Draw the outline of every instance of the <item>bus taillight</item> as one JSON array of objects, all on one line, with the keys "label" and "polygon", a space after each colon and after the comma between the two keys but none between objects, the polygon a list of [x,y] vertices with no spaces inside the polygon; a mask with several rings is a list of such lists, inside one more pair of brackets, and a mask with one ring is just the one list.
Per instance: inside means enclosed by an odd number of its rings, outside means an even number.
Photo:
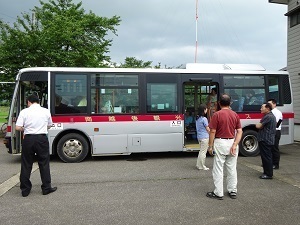
[{"label": "bus taillight", "polygon": [[11,126],[7,126],[7,132],[11,132]]}]

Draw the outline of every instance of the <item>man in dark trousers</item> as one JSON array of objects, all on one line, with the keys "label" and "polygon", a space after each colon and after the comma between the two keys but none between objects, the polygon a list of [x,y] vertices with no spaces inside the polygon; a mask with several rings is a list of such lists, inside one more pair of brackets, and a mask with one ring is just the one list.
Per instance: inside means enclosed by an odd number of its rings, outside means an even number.
[{"label": "man in dark trousers", "polygon": [[[241,139],[242,135],[242,131],[241,124],[239,116],[235,112],[230,109],[231,100],[230,96],[226,94],[220,95],[219,103],[222,110],[215,112],[209,124],[210,131],[209,138],[209,144],[208,151],[211,155],[214,155],[213,168],[212,172],[214,184],[215,187],[213,191],[206,194],[207,197],[215,199],[222,200],[224,195],[223,190],[223,170],[225,165],[227,176],[227,189],[229,197],[233,199],[237,198],[237,171],[238,145]],[[216,152],[213,154],[213,149]]]},{"label": "man in dark trousers", "polygon": [[269,99],[268,102],[269,103],[272,105],[272,112],[276,119],[276,130],[274,146],[273,145],[272,151],[273,169],[279,169],[280,156],[279,145],[280,140],[281,136],[281,125],[283,118],[283,116],[280,110],[276,108],[277,104],[277,101],[274,99]]},{"label": "man in dark trousers", "polygon": [[51,187],[51,182],[50,167],[49,163],[50,159],[49,152],[49,144],[47,136],[48,130],[51,127],[52,123],[51,115],[48,109],[41,107],[39,103],[39,98],[35,95],[31,95],[26,99],[28,108],[22,110],[19,115],[16,124],[16,130],[24,132],[24,137],[22,145],[21,164],[20,183],[20,188],[22,192],[22,197],[27,197],[30,193],[32,186],[30,179],[35,153],[37,156],[38,162],[42,184],[41,186],[43,195],[46,195],[53,192],[58,189],[55,187]]},{"label": "man in dark trousers", "polygon": [[263,174],[259,177],[262,179],[272,179],[273,175],[273,170],[272,151],[273,145],[274,147],[276,128],[276,119],[272,112],[271,113],[272,107],[273,106],[269,103],[264,103],[261,107],[261,113],[265,115],[263,117],[260,121],[260,123],[256,124],[256,128],[259,130],[258,135],[258,140],[261,158],[262,160],[263,170]]}]

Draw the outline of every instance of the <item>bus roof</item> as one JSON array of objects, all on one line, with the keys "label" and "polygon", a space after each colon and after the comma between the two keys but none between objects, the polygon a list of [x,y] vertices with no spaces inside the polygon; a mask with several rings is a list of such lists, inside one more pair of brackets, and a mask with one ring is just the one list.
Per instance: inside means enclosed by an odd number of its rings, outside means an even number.
[{"label": "bus roof", "polygon": [[260,65],[256,64],[220,64],[194,63],[188,63],[186,66],[187,69],[196,69],[219,70],[234,70],[251,71],[265,71],[265,68]]},{"label": "bus roof", "polygon": [[117,72],[122,73],[122,72],[126,73],[130,72],[139,73],[182,73],[180,74],[189,73],[199,73],[214,74],[218,73],[225,74],[288,74],[288,71],[269,71],[265,70],[262,66],[254,64],[213,64],[191,63],[187,63],[186,68],[180,69],[165,69],[143,68],[99,68],[77,67],[40,67],[24,68],[19,71],[19,75],[25,72],[50,71],[48,72],[93,72],[97,73],[104,72]]}]

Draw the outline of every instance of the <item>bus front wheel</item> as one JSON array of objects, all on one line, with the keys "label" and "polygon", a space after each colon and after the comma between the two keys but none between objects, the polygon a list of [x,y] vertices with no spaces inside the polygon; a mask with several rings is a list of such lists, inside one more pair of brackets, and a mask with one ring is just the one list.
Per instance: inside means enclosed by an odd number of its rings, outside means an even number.
[{"label": "bus front wheel", "polygon": [[252,130],[245,130],[243,133],[242,138],[240,142],[239,149],[239,153],[243,156],[257,156],[259,153],[258,141],[257,137],[258,133],[256,131]]},{"label": "bus front wheel", "polygon": [[59,140],[57,148],[57,153],[61,160],[68,163],[73,163],[80,162],[85,159],[88,153],[89,149],[89,145],[87,141],[82,135],[75,133],[70,133],[65,135]]}]

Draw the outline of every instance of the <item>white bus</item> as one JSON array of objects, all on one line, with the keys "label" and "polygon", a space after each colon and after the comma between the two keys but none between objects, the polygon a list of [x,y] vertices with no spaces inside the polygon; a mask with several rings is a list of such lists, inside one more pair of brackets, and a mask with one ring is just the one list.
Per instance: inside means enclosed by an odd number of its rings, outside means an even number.
[{"label": "white bus", "polygon": [[[140,152],[196,151],[200,149],[197,142],[194,122],[184,127],[184,112],[188,111],[195,116],[200,104],[204,104],[212,88],[216,89],[218,94],[223,93],[229,93],[232,98],[232,110],[236,111],[241,118],[243,129],[243,136],[240,146],[240,154],[244,156],[256,156],[259,152],[255,125],[261,118],[260,105],[270,98],[275,98],[278,103],[278,108],[283,112],[282,134],[280,144],[288,144],[293,143],[294,131],[294,116],[290,81],[288,73],[284,71],[266,71],[261,67],[256,65],[220,64],[188,64],[186,69],[145,69],[111,68],[30,68],[21,69],[17,76],[8,121],[8,125],[5,143],[9,153],[18,155],[22,150],[22,134],[15,130],[15,123],[19,113],[26,105],[25,101],[27,96],[34,93],[39,96],[41,106],[48,108],[51,112],[54,125],[49,131],[50,153],[59,156],[63,162],[79,162],[85,159],[88,154],[93,156],[124,155]],[[245,96],[250,90],[256,99],[250,104],[245,104]]]}]

